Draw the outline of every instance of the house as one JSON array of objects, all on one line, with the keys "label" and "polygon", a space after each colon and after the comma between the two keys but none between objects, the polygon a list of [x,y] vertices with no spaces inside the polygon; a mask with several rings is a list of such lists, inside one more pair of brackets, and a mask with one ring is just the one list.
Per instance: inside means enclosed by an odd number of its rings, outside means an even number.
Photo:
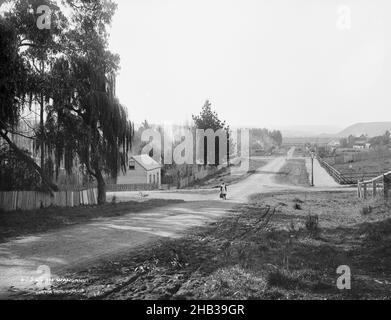
[{"label": "house", "polygon": [[328,145],[329,147],[334,148],[339,147],[341,146],[340,141],[336,140],[333,140],[329,142]]},{"label": "house", "polygon": [[161,165],[148,155],[144,154],[145,155],[132,156],[129,158],[127,169],[125,173],[121,172],[117,178],[117,184],[152,184],[156,185],[160,187],[161,183]]},{"label": "house", "polygon": [[365,144],[361,143],[355,143],[357,144],[353,145],[353,149],[357,150],[361,150],[365,149]]}]

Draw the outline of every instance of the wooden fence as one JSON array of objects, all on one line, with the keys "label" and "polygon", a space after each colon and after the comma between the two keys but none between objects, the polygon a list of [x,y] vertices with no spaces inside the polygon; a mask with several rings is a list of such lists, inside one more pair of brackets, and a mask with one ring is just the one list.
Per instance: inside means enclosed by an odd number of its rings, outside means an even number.
[{"label": "wooden fence", "polygon": [[88,189],[77,191],[64,191],[54,192],[52,196],[48,193],[33,191],[18,191],[0,192],[0,209],[5,211],[26,210],[31,210],[53,206],[62,207],[73,207],[81,205],[93,205],[97,204],[97,188]]},{"label": "wooden fence", "polygon": [[333,177],[336,182],[342,185],[356,185],[358,180],[371,179],[380,175],[380,173],[378,172],[355,173],[344,174],[342,173],[329,163],[320,157],[320,156],[316,156],[321,166]]},{"label": "wooden fence", "polygon": [[155,184],[150,184],[144,183],[146,184],[115,184],[107,185],[105,189],[109,192],[131,191],[146,191],[159,189],[159,185]]},{"label": "wooden fence", "polygon": [[321,166],[333,177],[336,182],[342,185],[354,184],[357,182],[353,180],[352,180],[345,176],[340,172],[332,166],[328,164],[328,163],[318,156],[317,157],[317,158]]},{"label": "wooden fence", "polygon": [[391,195],[390,193],[391,189],[391,171],[373,179],[366,181],[359,181],[357,191],[358,197],[362,199],[367,199],[370,195],[373,199],[379,196],[385,199],[389,199]]}]

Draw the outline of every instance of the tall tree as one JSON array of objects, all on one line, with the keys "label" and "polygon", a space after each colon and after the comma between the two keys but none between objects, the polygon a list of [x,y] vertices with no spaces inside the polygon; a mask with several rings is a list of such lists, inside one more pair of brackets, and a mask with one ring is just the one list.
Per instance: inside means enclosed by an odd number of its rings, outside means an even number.
[{"label": "tall tree", "polygon": [[[3,68],[7,70],[1,76],[1,83],[2,89],[1,113],[6,114],[8,108],[13,109],[13,118],[4,117],[0,127],[0,135],[9,145],[19,157],[28,163],[41,176],[42,182],[49,190],[57,190],[56,186],[52,183],[44,170],[45,153],[44,138],[42,134],[44,123],[45,104],[49,104],[51,84],[48,80],[47,74],[51,63],[58,53],[60,44],[59,37],[66,19],[52,0],[17,0],[15,1],[6,1],[10,6],[1,18],[1,37],[8,42],[5,46],[1,45]],[[38,145],[41,153],[39,165],[16,145],[8,134],[23,135],[19,129],[20,122],[25,118],[26,109],[31,109],[32,103],[38,103],[40,107],[39,111],[40,122],[38,128],[31,127],[33,133],[24,138],[39,139]],[[50,7],[54,12],[51,16],[54,25],[49,29],[39,29],[36,24],[40,14],[38,8],[43,5]]]},{"label": "tall tree", "polygon": [[16,16],[10,13],[0,18],[0,59],[2,62],[0,68],[0,137],[6,142],[16,155],[27,164],[29,168],[38,173],[41,178],[43,185],[50,191],[58,189],[47,177],[42,168],[26,153],[17,146],[11,139],[10,134],[15,135],[24,135],[18,129],[18,125],[22,116],[24,109],[31,104],[33,93],[30,85],[35,82],[31,80],[31,70],[25,55],[21,51],[21,47],[27,46],[26,38],[21,34],[22,20],[16,18]]},{"label": "tall tree", "polygon": [[219,130],[224,128],[226,124],[225,121],[220,120],[217,113],[216,112],[212,110],[210,101],[206,100],[199,115],[192,115],[192,118],[194,122],[197,129],[202,129],[204,130],[211,129],[215,131]]},{"label": "tall tree", "polygon": [[[192,118],[197,129],[201,129],[206,130],[211,129],[215,131],[222,129],[225,129],[227,134],[227,142],[221,142],[217,136],[215,139],[215,165],[219,165],[219,143],[227,143],[227,160],[229,164],[229,153],[231,142],[230,144],[229,131],[229,126],[226,127],[226,122],[219,119],[218,114],[212,110],[210,100],[206,100],[199,115],[192,115]],[[205,136],[204,141],[204,163],[207,164],[207,139]]]},{"label": "tall tree", "polygon": [[[65,157],[65,166],[68,172],[72,171],[73,159],[78,158],[90,176],[98,182],[98,203],[106,202],[105,177],[116,176],[119,170],[126,168],[127,155],[133,135],[133,126],[127,117],[126,110],[115,96],[115,74],[118,69],[119,57],[108,50],[108,34],[107,29],[117,6],[110,0],[64,0],[63,4],[67,11],[67,20],[50,0],[18,0],[1,21],[0,55],[6,66],[1,65],[0,85],[2,89],[0,111],[1,116],[0,135],[16,152],[38,172],[50,190],[56,190],[56,186],[48,179],[40,166],[31,158],[22,153],[8,135],[20,119],[22,111],[33,99],[37,100],[47,117],[44,121],[41,111],[41,123],[35,137],[40,141],[41,148],[47,150],[48,155],[54,154],[57,165]],[[52,10],[52,27],[48,30],[39,30],[36,26],[36,8],[43,4],[48,4]]]},{"label": "tall tree", "polygon": [[133,125],[128,119],[126,110],[119,102],[115,95],[115,73],[118,69],[119,57],[108,50],[108,36],[106,28],[110,23],[116,7],[114,3],[109,1],[68,0],[72,13],[73,20],[72,27],[66,34],[67,45],[64,58],[57,61],[53,66],[52,81],[56,83],[53,95],[53,105],[49,112],[46,128],[46,136],[53,138],[49,141],[50,148],[54,149],[58,155],[65,155],[68,172],[72,169],[72,159],[76,156],[85,167],[88,174],[97,181],[98,189],[98,204],[106,202],[106,185],[105,178],[110,176],[115,178],[120,170],[126,170],[127,156],[130,149],[134,131]]}]

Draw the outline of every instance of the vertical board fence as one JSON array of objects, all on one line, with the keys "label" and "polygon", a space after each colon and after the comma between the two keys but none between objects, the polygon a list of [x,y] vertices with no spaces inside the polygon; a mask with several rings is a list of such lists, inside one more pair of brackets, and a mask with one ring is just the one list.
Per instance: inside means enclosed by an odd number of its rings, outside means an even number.
[{"label": "vertical board fence", "polygon": [[49,207],[51,206],[64,207],[73,207],[81,205],[97,205],[97,188],[92,188],[90,189],[75,191],[64,191],[54,192],[53,196],[48,193],[33,191],[18,191],[0,192],[0,209],[5,211],[26,210],[31,210]]},{"label": "vertical board fence", "polygon": [[106,185],[106,188],[107,192],[111,192],[130,191],[146,191],[155,190],[159,189],[159,185],[155,184],[149,184],[143,183],[145,184],[114,184]]}]

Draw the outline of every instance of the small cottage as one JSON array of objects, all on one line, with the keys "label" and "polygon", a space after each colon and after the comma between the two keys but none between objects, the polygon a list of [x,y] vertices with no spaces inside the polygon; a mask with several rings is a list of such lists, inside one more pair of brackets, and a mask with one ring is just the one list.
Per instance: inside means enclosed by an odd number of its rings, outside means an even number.
[{"label": "small cottage", "polygon": [[144,154],[144,155],[133,156],[129,159],[126,173],[121,172],[117,178],[117,184],[152,184],[156,185],[160,187],[161,183],[161,165],[148,155]]}]

